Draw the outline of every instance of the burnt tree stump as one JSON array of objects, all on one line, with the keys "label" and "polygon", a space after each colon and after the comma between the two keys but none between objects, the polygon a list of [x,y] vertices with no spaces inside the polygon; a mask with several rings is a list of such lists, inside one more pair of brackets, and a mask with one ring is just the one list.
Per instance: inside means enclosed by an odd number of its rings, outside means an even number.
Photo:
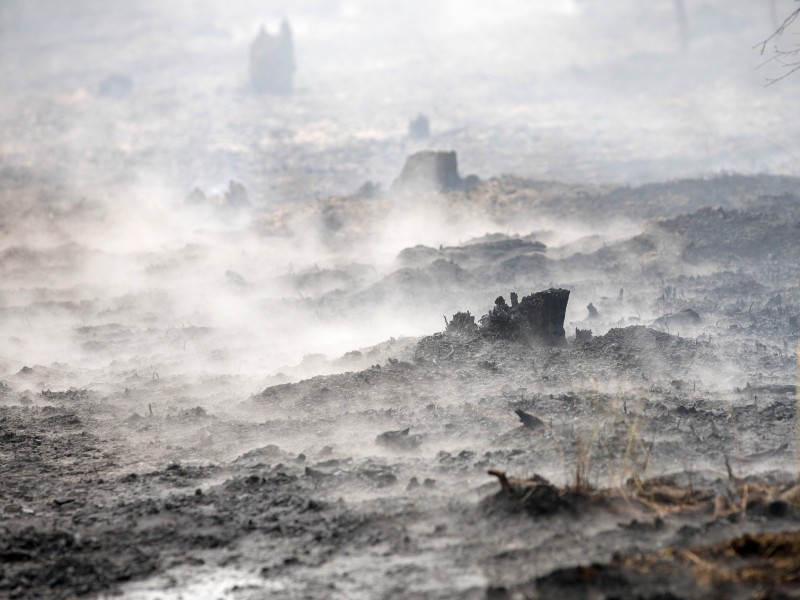
[{"label": "burnt tree stump", "polygon": [[524,297],[517,302],[517,295],[512,293],[512,306],[508,305],[503,297],[498,297],[492,310],[481,320],[484,333],[497,337],[528,342],[538,342],[555,345],[565,342],[564,322],[570,291],[565,289],[555,289],[551,289],[535,293]]},{"label": "burnt tree stump", "polygon": [[442,192],[456,190],[463,188],[463,181],[458,172],[457,156],[454,151],[447,152],[437,151],[423,151],[410,155],[407,159],[402,171],[390,188],[394,191],[415,192],[433,191]]}]

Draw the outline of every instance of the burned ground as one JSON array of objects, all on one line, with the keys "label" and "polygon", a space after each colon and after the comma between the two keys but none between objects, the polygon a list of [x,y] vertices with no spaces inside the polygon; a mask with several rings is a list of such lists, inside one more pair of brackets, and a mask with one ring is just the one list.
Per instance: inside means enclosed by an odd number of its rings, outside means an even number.
[{"label": "burned ground", "polygon": [[800,180],[798,172],[797,76],[763,87],[782,67],[752,47],[780,23],[780,2],[705,0],[701,2],[404,2],[295,0],[285,16],[276,2],[0,1],[0,503],[0,598],[259,599],[627,598],[798,597],[798,339],[800,335]]},{"label": "burned ground", "polygon": [[[373,241],[374,231],[410,207],[387,191],[321,200],[309,212],[252,209],[246,243],[290,256],[310,219],[326,215],[317,243],[335,257],[322,264],[292,261],[284,271],[262,272],[259,252],[243,258],[219,254],[236,234],[216,232],[186,243],[123,255],[73,240],[69,229],[83,222],[112,224],[111,215],[93,203],[30,201],[28,210],[4,214],[4,232],[32,227],[52,208],[64,216],[42,234],[50,244],[14,242],[0,254],[4,283],[0,316],[8,331],[0,394],[2,594],[15,598],[208,593],[229,597],[539,598],[629,595],[698,598],[712,594],[749,597],[796,592],[790,556],[799,530],[795,485],[798,320],[796,179],[728,177],[622,189],[533,182],[504,177],[419,200],[434,203],[457,227],[473,218],[499,229],[516,220],[529,228],[518,233],[489,233],[442,245],[407,245],[373,264],[346,249]],[[354,323],[367,329],[405,320],[426,323],[423,337],[397,336],[377,345],[354,343],[326,356],[318,350],[327,335]],[[547,288],[566,291],[556,326],[528,307]],[[113,279],[107,288],[85,282],[86,262],[136,275],[137,285]],[[645,219],[608,236],[603,223],[623,215]],[[223,302],[223,314],[210,313],[205,297]],[[667,211],[653,212],[673,196],[683,199]],[[264,235],[266,222],[279,224],[280,236]],[[507,474],[505,491],[488,471]],[[275,354],[286,343],[305,352]],[[528,335],[547,321],[548,336]],[[583,213],[597,226],[570,220]],[[44,356],[26,364],[15,356]],[[560,220],[576,231],[553,229]]]}]

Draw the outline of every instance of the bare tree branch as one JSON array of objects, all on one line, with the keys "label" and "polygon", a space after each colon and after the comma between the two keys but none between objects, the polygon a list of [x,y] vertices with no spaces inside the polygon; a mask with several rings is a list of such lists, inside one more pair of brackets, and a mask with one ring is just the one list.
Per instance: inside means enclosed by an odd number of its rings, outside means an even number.
[{"label": "bare tree branch", "polygon": [[[800,69],[800,61],[788,60],[788,57],[795,57],[800,54],[800,45],[796,46],[792,49],[786,50],[778,47],[777,42],[784,34],[787,30],[800,16],[800,7],[791,12],[769,37],[753,47],[760,48],[760,54],[763,55],[766,50],[767,46],[770,42],[775,42],[774,53],[773,55],[759,64],[757,68],[761,68],[768,63],[773,62],[779,63],[783,68],[787,69],[781,76],[767,79],[767,86],[772,85],[788,77]],[[772,5],[774,7],[774,1]]]},{"label": "bare tree branch", "polygon": [[766,48],[767,44],[771,41],[781,37],[786,30],[800,15],[800,7],[788,15],[783,22],[770,36],[760,43],[753,47],[761,47],[760,53],[763,54]]}]

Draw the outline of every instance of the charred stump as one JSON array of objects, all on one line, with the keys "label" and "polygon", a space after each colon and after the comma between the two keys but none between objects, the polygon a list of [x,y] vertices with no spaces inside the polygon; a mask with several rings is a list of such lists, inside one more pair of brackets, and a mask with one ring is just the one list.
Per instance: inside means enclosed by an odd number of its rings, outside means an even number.
[{"label": "charred stump", "polygon": [[390,188],[394,191],[436,191],[441,192],[461,189],[464,183],[458,172],[457,156],[454,151],[447,152],[439,151],[420,151],[408,157],[402,171]]},{"label": "charred stump", "polygon": [[517,302],[517,295],[512,293],[512,305],[508,305],[502,295],[496,299],[495,305],[481,321],[484,333],[500,338],[513,339],[528,342],[542,342],[548,344],[559,344],[565,341],[564,321],[570,292],[564,289],[550,289],[526,296]]},{"label": "charred stump", "polygon": [[291,27],[287,21],[282,21],[278,35],[272,35],[262,26],[250,49],[250,81],[252,90],[256,95],[273,94],[291,94],[293,87],[293,78],[295,67],[293,41]]},{"label": "charred stump", "polygon": [[587,320],[591,319],[595,319],[599,317],[599,312],[594,305],[590,302],[587,306],[588,313]]},{"label": "charred stump", "polygon": [[408,125],[408,139],[427,139],[430,135],[430,123],[428,117],[423,114],[419,114],[417,117],[411,120]]}]

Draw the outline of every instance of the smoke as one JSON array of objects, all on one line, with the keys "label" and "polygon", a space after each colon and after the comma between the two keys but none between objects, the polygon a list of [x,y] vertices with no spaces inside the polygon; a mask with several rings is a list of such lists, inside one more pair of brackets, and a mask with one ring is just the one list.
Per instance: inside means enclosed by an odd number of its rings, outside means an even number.
[{"label": "smoke", "polygon": [[[488,178],[507,172],[538,179],[625,183],[730,170],[796,172],[791,94],[763,91],[750,46],[769,29],[769,13],[742,1],[687,6],[691,43],[685,56],[679,46],[672,3],[504,2],[488,7],[481,3],[298,2],[287,15],[285,7],[243,0],[225,4],[133,2],[124,6],[86,0],[72,3],[2,3],[2,76],[8,84],[0,98],[2,168],[9,190],[3,194],[3,322],[15,349],[4,353],[10,366],[57,361],[68,355],[96,369],[110,362],[168,364],[176,372],[243,372],[257,380],[321,351],[331,357],[393,336],[425,334],[440,327],[439,309],[486,310],[493,297],[482,290],[435,305],[397,306],[385,297],[368,306],[348,304],[341,294],[377,294],[375,286],[398,269],[397,253],[417,244],[444,249],[493,232],[519,237],[540,231],[554,260],[595,252],[641,231],[637,218],[605,222],[555,219],[545,209],[512,219],[447,195],[344,197],[369,180],[387,188],[410,152],[429,147],[458,150],[462,173]],[[247,48],[261,23],[273,27],[285,15],[292,22],[298,66],[293,97],[254,98],[247,89]],[[185,198],[196,185],[210,198],[223,197],[230,179],[245,184],[250,206],[188,205]],[[593,274],[575,258],[569,270],[521,282],[540,288]],[[407,120],[422,110],[432,119],[432,138],[421,142],[405,139]],[[568,318],[579,320],[587,302],[617,290],[577,286]],[[118,326],[129,332],[110,342],[92,328]],[[638,261],[634,251],[618,254]]]}]

